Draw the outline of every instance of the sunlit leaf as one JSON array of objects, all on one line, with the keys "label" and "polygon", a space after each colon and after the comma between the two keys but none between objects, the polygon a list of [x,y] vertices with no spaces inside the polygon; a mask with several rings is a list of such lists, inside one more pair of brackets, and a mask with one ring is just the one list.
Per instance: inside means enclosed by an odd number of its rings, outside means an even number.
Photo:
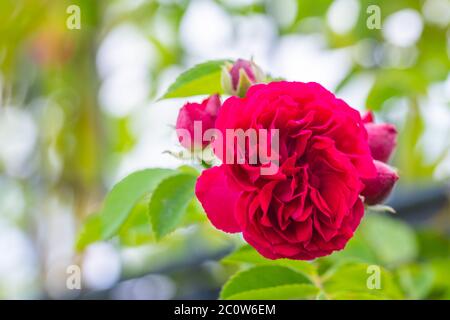
[{"label": "sunlit leaf", "polygon": [[355,292],[339,291],[341,292],[336,292],[331,295],[330,297],[334,300],[386,300],[389,298],[379,294],[374,294],[363,292]]},{"label": "sunlit leaf", "polygon": [[249,245],[245,245],[240,248],[229,255],[222,260],[223,263],[243,264],[258,265],[276,265],[291,268],[306,275],[311,276],[316,274],[316,268],[313,263],[306,261],[284,259],[280,259],[274,260],[267,259],[260,255],[254,248]]},{"label": "sunlit leaf", "polygon": [[200,203],[196,197],[193,197],[189,203],[186,209],[184,218],[183,219],[183,223],[184,225],[188,225],[197,222],[202,222],[207,221],[206,214],[203,209],[203,208]]},{"label": "sunlit leaf", "polygon": [[435,275],[433,269],[429,265],[425,264],[409,264],[411,265],[402,266],[397,269],[396,272],[398,276],[400,284],[407,296],[412,299],[423,299],[427,297],[430,292],[432,288]]},{"label": "sunlit leaf", "polygon": [[427,85],[420,76],[420,75],[411,70],[384,70],[381,72],[377,73],[375,83],[370,91],[366,101],[366,108],[373,110],[380,110],[384,102],[393,97],[409,97],[413,95],[417,96],[426,92]]},{"label": "sunlit leaf", "polygon": [[[305,298],[313,294],[313,284],[306,276],[289,268],[280,266],[257,266],[252,268],[239,272],[232,277],[224,286],[220,295],[220,299],[251,298],[254,293],[254,299],[263,298],[268,298],[275,299],[281,295],[285,299],[290,298],[282,293],[284,286],[303,285],[299,287],[291,287],[288,291],[292,294],[291,298],[302,298],[303,293]],[[269,296],[271,292],[275,296]]]},{"label": "sunlit leaf", "polygon": [[146,169],[131,174],[116,184],[106,198],[103,209],[100,214],[101,220],[102,238],[107,239],[116,234],[116,233],[128,217],[128,215],[139,199],[141,199],[144,195],[152,192],[162,180],[176,173],[178,171],[167,169]]},{"label": "sunlit leaf", "polygon": [[148,203],[150,195],[146,195],[134,206],[130,213],[118,232],[119,239],[121,244],[125,246],[135,246],[144,244],[150,242],[154,241],[154,235],[153,235],[148,214]]},{"label": "sunlit leaf", "polygon": [[189,204],[194,196],[194,188],[196,181],[196,176],[189,174],[182,173],[163,180],[158,186],[151,197],[149,205],[149,211],[152,228],[156,238],[160,238],[174,230],[183,220],[184,215]]},{"label": "sunlit leaf", "polygon": [[91,214],[86,220],[84,224],[78,234],[75,247],[77,251],[81,251],[88,245],[94,242],[101,240],[102,235],[101,234],[101,217],[97,214]]},{"label": "sunlit leaf", "polygon": [[214,60],[197,65],[181,74],[169,88],[162,98],[162,99],[169,98],[174,98],[187,97],[197,95],[207,95],[219,93],[219,94],[223,92],[221,82],[221,75],[222,67],[227,60]]},{"label": "sunlit leaf", "polygon": [[392,266],[412,261],[417,257],[418,251],[417,239],[416,238],[414,232],[408,225],[401,221],[379,213],[374,214],[367,214],[364,218],[360,228],[361,235],[366,241],[375,254],[378,260],[384,265]]},{"label": "sunlit leaf", "polygon": [[331,264],[341,261],[354,261],[372,263],[377,263],[378,261],[375,251],[371,247],[367,241],[364,237],[360,229],[358,229],[353,238],[349,240],[344,250],[339,251],[334,253],[329,256],[319,259],[319,261],[323,260],[327,260],[331,261]]},{"label": "sunlit leaf", "polygon": [[[375,269],[379,271],[379,273],[368,267],[372,265],[360,263],[343,263],[337,265],[323,277],[323,287],[327,295],[331,299],[335,299],[342,298],[342,293],[351,293],[355,295],[363,295],[361,296],[372,295],[377,296],[383,299],[402,299],[402,293],[395,282],[391,273],[385,269],[379,266],[375,266]],[[372,277],[379,277],[379,287],[377,287],[377,282]]]},{"label": "sunlit leaf", "polygon": [[448,255],[447,258],[441,258],[433,259],[430,263],[432,269],[434,273],[434,281],[433,288],[442,291],[450,291],[450,258]]},{"label": "sunlit leaf", "polygon": [[311,299],[315,297],[318,293],[319,289],[313,285],[309,284],[289,284],[273,287],[253,290],[241,292],[228,297],[227,300],[296,300]]}]

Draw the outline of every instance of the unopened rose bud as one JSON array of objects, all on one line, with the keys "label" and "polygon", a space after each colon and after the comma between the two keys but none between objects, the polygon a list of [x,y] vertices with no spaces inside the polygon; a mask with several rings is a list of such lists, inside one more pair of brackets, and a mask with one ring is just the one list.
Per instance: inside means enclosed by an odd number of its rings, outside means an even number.
[{"label": "unopened rose bud", "polygon": [[211,141],[203,141],[203,135],[206,130],[214,128],[217,115],[221,105],[220,98],[218,95],[213,95],[203,101],[201,104],[197,103],[187,103],[180,109],[177,120],[176,125],[177,136],[181,145],[185,148],[192,151],[197,149],[201,149],[207,146]]},{"label": "unopened rose bud", "polygon": [[372,157],[377,160],[387,163],[395,148],[397,136],[397,131],[394,125],[383,123],[381,124],[369,123],[364,124],[368,134],[368,142]]},{"label": "unopened rose bud", "polygon": [[386,164],[380,161],[374,160],[374,164],[377,170],[377,177],[370,179],[364,179],[363,182],[365,184],[365,188],[362,193],[365,198],[365,203],[369,205],[374,205],[382,202],[388,197],[392,190],[396,182],[399,178],[398,174],[393,168]]},{"label": "unopened rose bud", "polygon": [[377,160],[387,163],[395,148],[397,136],[397,131],[394,125],[385,123],[379,124],[374,123],[374,118],[373,113],[370,111],[362,115],[362,120],[368,134],[368,142],[372,157]]},{"label": "unopened rose bud", "polygon": [[252,61],[242,59],[238,59],[233,64],[227,63],[224,67],[222,71],[222,86],[225,93],[241,97],[244,96],[250,86],[256,83],[261,82],[265,79],[265,75],[258,65],[257,65]]}]

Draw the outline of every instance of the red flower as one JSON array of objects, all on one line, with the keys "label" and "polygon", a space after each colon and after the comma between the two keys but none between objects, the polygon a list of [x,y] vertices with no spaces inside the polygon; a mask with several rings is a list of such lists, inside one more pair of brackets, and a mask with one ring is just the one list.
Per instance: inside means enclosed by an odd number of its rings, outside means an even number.
[{"label": "red flower", "polygon": [[360,114],[317,83],[281,82],[255,85],[250,88],[245,98],[231,97],[224,102],[216,121],[216,127],[226,138],[225,129],[279,129],[279,167],[274,175],[261,175],[261,164],[250,164],[247,157],[243,164],[225,164],[204,171],[196,184],[196,194],[213,225],[224,232],[242,232],[244,239],[269,259],[284,258],[307,260],[326,255],[343,248],[358,226],[364,213],[364,208],[360,195],[365,186],[362,179],[375,179],[376,171],[367,141],[367,134]]},{"label": "red flower", "polygon": [[[206,147],[209,143],[209,141],[203,141],[203,135],[206,130],[214,128],[215,121],[220,107],[220,97],[217,95],[213,95],[203,101],[201,104],[197,103],[187,103],[180,109],[176,124],[176,128],[179,141],[182,146],[189,150],[197,149]],[[196,135],[194,128],[197,121],[201,124],[201,131]]]}]

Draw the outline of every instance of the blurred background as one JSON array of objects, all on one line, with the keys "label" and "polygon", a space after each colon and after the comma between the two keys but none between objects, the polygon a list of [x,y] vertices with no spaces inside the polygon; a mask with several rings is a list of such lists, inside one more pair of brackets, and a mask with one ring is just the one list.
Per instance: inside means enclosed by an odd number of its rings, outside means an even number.
[{"label": "blurred background", "polygon": [[[163,151],[178,149],[173,127],[183,100],[156,101],[179,73],[199,62],[222,58],[252,58],[271,75],[291,80],[319,82],[358,110],[374,110],[378,120],[395,123],[401,133],[393,164],[399,169],[401,180],[389,202],[398,212],[394,219],[411,234],[412,254],[401,261],[382,260],[408,285],[405,274],[415,283],[418,266],[439,264],[441,271],[421,282],[421,291],[404,291],[409,298],[450,298],[450,208],[448,204],[450,169],[450,0],[191,0],[58,0],[1,0],[0,9],[0,299],[89,298],[126,299],[217,298],[218,290],[229,274],[228,269],[216,261],[232,250],[237,241],[213,230],[206,224],[186,228],[155,244],[144,236],[125,236],[112,241],[92,244],[80,253],[75,250],[76,237],[82,223],[88,215],[99,210],[105,193],[119,180],[134,170],[151,167],[176,167],[183,163]],[[66,286],[69,265],[80,265],[82,272],[82,290],[69,290]],[[71,14],[65,10],[72,4],[80,6],[81,29],[70,30],[65,23]],[[381,28],[368,28],[367,21],[379,8]]]}]

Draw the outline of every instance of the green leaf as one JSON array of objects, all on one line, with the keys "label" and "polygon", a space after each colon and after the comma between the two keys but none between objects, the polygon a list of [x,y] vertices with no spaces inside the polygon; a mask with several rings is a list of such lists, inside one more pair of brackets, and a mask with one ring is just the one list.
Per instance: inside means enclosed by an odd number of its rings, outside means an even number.
[{"label": "green leaf", "polygon": [[226,257],[222,261],[223,263],[234,264],[266,265],[276,265],[290,268],[302,273],[308,276],[314,276],[317,272],[316,268],[313,263],[305,261],[283,259],[273,260],[267,259],[260,255],[254,248],[249,245],[244,245]]},{"label": "green leaf", "polygon": [[450,257],[446,257],[448,258],[439,258],[433,259],[430,263],[435,276],[434,279],[434,289],[441,290],[441,291],[446,290],[450,292]]},{"label": "green leaf", "polygon": [[138,202],[131,211],[128,217],[118,232],[119,239],[121,244],[125,246],[135,246],[144,244],[150,242],[154,241],[154,236],[151,229],[150,220],[148,214],[148,202],[151,195],[146,195],[140,200]]},{"label": "green leaf", "polygon": [[418,256],[418,246],[414,231],[406,224],[394,218],[381,214],[367,214],[364,219],[360,227],[361,236],[363,237],[375,254],[379,262],[384,265],[393,266],[412,261]]},{"label": "green leaf", "polygon": [[189,175],[197,176],[197,178],[200,174],[200,172],[194,167],[186,165],[183,165],[179,167],[178,166],[177,170],[182,173],[191,174]]},{"label": "green leaf", "polygon": [[227,300],[290,300],[311,299],[315,297],[318,293],[319,289],[313,285],[309,284],[294,284],[290,285],[282,285],[274,287],[247,291],[235,294],[227,298]]},{"label": "green leaf", "polygon": [[104,207],[100,214],[101,220],[102,239],[107,239],[115,235],[127,218],[129,214],[135,205],[144,195],[152,192],[162,180],[176,173],[177,171],[169,169],[147,169],[135,172],[126,177],[114,186],[110,193],[106,196]]},{"label": "green leaf", "polygon": [[359,227],[353,238],[349,240],[344,250],[339,251],[334,253],[329,256],[318,259],[318,261],[320,264],[324,261],[329,262],[332,264],[339,262],[346,261],[362,262],[371,263],[377,263],[378,261],[376,254],[367,241],[363,236],[360,228]]},{"label": "green leaf", "polygon": [[433,270],[430,265],[424,264],[416,265],[413,264],[409,265],[403,266],[396,270],[399,279],[399,283],[408,297],[412,299],[423,299],[427,297],[431,290],[433,285],[434,278],[434,274]]},{"label": "green leaf", "polygon": [[257,265],[272,264],[277,260],[272,260],[266,259],[257,252],[254,248],[249,245],[244,245],[221,260],[224,263],[247,263]]},{"label": "green leaf", "polygon": [[327,261],[333,263],[345,261],[364,262],[372,264],[379,264],[389,266],[396,266],[403,263],[412,261],[418,256],[418,247],[416,238],[413,230],[407,225],[389,215],[382,214],[378,212],[374,212],[372,208],[366,208],[366,215],[354,236],[348,243],[344,250],[334,253],[330,256],[319,259],[319,263],[323,261]]},{"label": "green leaf", "polygon": [[200,203],[196,197],[193,197],[191,201],[189,203],[186,209],[185,215],[183,219],[183,225],[187,225],[198,222],[203,222],[207,221],[206,215]]},{"label": "green leaf", "polygon": [[78,234],[75,247],[77,251],[81,251],[85,249],[86,246],[96,241],[101,240],[101,219],[99,214],[91,214],[87,219],[82,227],[81,231]]},{"label": "green leaf", "polygon": [[169,88],[161,99],[187,97],[197,95],[209,95],[218,93],[219,94],[223,93],[221,82],[221,78],[222,66],[229,60],[214,60],[197,65],[181,74]]},{"label": "green leaf", "polygon": [[379,288],[369,286],[371,283],[372,277],[376,275],[376,272],[369,268],[371,265],[363,263],[342,263],[337,265],[325,274],[322,279],[323,286],[328,298],[333,299],[343,298],[343,294],[350,294],[359,295],[362,297],[366,297],[367,295],[374,296],[384,299],[400,299],[403,297],[401,292],[394,280],[392,274],[384,268],[379,267],[380,284]]},{"label": "green leaf", "polygon": [[149,205],[149,211],[152,228],[156,239],[159,239],[164,236],[173,231],[177,226],[183,222],[184,215],[189,204],[194,196],[194,189],[197,177],[190,174],[182,173],[168,178],[161,182],[152,195]]},{"label": "green leaf", "polygon": [[[301,285],[313,286],[312,282],[304,275],[289,268],[280,266],[257,266],[252,268],[239,272],[230,278],[223,288],[220,295],[220,299],[231,299],[247,297],[254,297],[257,299],[263,296],[267,298],[276,298],[282,294],[284,286]],[[288,289],[291,293],[293,298],[300,298],[303,293],[307,296],[311,295],[312,287],[292,287]],[[275,295],[270,297],[270,292]],[[288,297],[282,296],[286,299]],[[297,294],[295,292],[297,288]]]},{"label": "green leaf", "polygon": [[419,253],[420,257],[424,259],[441,258],[450,257],[450,238],[444,235],[446,233],[442,233],[435,230],[421,230],[416,233],[418,239],[420,251]]},{"label": "green leaf", "polygon": [[422,94],[426,93],[426,84],[419,74],[410,69],[406,70],[402,70],[388,69],[378,73],[374,84],[370,91],[366,101],[366,108],[373,110],[380,110],[385,102],[389,99],[395,97],[407,97],[411,95],[411,93],[418,94]]},{"label": "green leaf", "polygon": [[[120,229],[118,234],[122,245],[129,246],[136,246],[155,241],[155,236],[153,233],[150,221],[149,210],[149,202],[152,195],[149,195],[139,202],[132,210],[128,218]],[[189,203],[183,216],[182,222],[178,226],[187,226],[192,224],[206,221],[206,215],[196,197],[193,197]]]},{"label": "green leaf", "polygon": [[362,292],[350,292],[343,291],[339,292],[333,293],[332,298],[334,300],[385,300],[388,298],[381,295],[373,294]]}]

